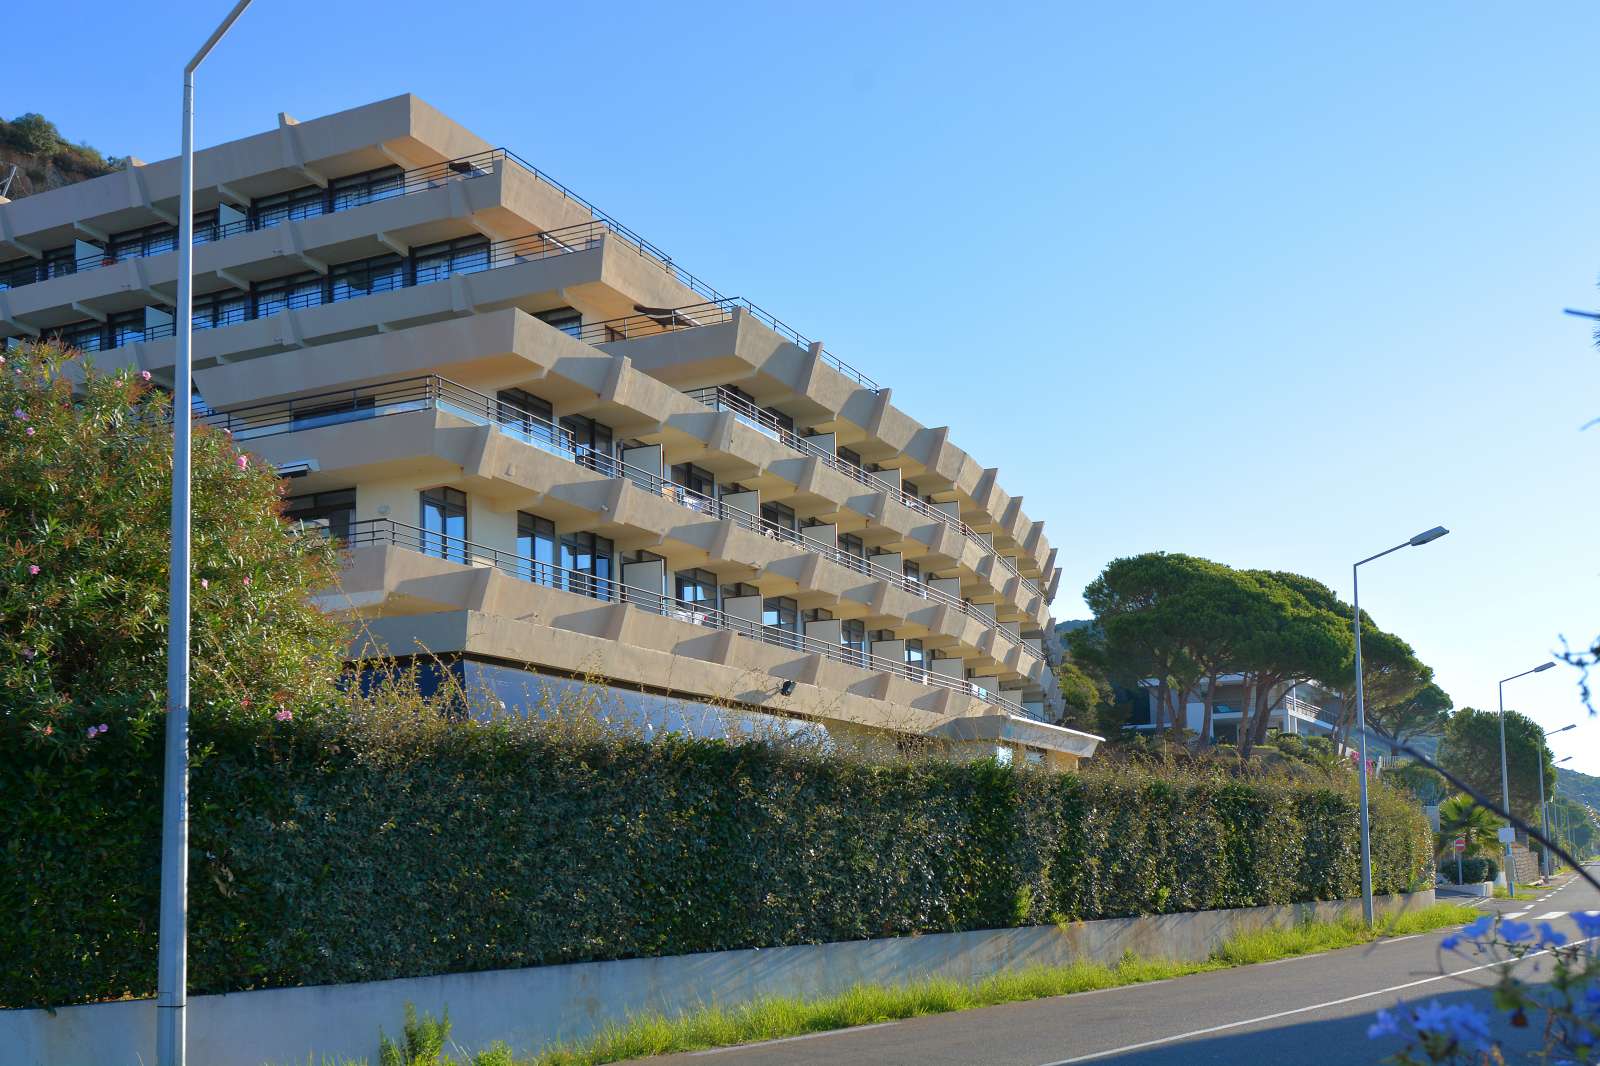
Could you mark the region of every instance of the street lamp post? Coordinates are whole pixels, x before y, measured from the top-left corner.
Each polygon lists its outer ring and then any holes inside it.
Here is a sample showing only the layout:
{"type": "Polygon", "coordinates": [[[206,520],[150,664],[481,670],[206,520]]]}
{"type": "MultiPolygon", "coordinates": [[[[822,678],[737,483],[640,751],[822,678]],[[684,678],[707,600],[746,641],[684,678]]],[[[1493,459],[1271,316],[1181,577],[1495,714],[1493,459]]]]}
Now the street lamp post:
{"type": "MultiPolygon", "coordinates": [[[[1551,829],[1548,810],[1543,787],[1543,752],[1541,751],[1537,773],[1539,788],[1539,800],[1542,831],[1547,840],[1551,838],[1551,829]]],[[[1541,872],[1547,879],[1551,872],[1549,860],[1549,847],[1547,843],[1540,848],[1541,862],[1541,872]]],[[[1575,728],[1575,723],[1557,729],[1545,732],[1545,738],[1575,728]]],[[[1572,755],[1556,761],[1553,766],[1570,760],[1572,755]]]]}
{"type": "MultiPolygon", "coordinates": [[[[1556,663],[1548,661],[1536,667],[1499,681],[1499,733],[1503,807],[1509,819],[1511,808],[1505,736],[1505,713],[1503,692],[1504,684],[1516,679],[1553,668],[1556,663]]],[[[1513,843],[1514,831],[1505,842],[1506,879],[1508,898],[1515,898],[1515,879],[1513,843]]],[[[1540,785],[1542,794],[1542,756],[1539,768],[1540,785]]]]}
{"type": "Polygon", "coordinates": [[[188,830],[188,766],[190,570],[191,399],[192,395],[191,350],[193,213],[193,128],[195,71],[252,0],[239,0],[183,69],[177,296],[174,327],[176,345],[173,388],[174,426],[169,584],[167,702],[168,713],[164,755],[160,899],[158,949],[157,1066],[184,1066],[186,1055],[186,945],[188,830]]]}
{"type": "Polygon", "coordinates": [[[1359,810],[1362,896],[1365,922],[1370,926],[1374,919],[1370,848],[1369,779],[1368,771],[1361,647],[1361,613],[1359,603],[1359,566],[1409,546],[1423,546],[1449,533],[1445,527],[1437,526],[1413,537],[1399,545],[1356,562],[1352,567],[1353,605],[1353,623],[1355,643],[1354,663],[1356,683],[1357,734],[1359,749],[1359,810]]]}

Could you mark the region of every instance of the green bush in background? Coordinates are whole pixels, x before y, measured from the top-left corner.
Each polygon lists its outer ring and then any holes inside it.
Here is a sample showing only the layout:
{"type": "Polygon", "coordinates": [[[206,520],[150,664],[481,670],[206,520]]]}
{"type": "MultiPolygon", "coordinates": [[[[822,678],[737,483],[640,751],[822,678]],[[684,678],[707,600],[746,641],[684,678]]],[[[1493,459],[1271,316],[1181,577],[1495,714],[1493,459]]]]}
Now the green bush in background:
{"type": "MultiPolygon", "coordinates": [[[[995,764],[930,761],[876,765],[770,742],[725,743],[669,736],[650,742],[561,720],[454,723],[377,700],[343,717],[265,723],[242,717],[197,720],[193,788],[190,985],[198,993],[996,927],[1355,896],[1359,890],[1355,796],[1346,786],[1166,775],[1136,770],[1056,774],[995,764]]],[[[153,992],[155,973],[159,733],[109,735],[79,759],[63,761],[34,745],[0,762],[7,913],[29,919],[0,924],[0,1007],[54,1005],[153,992]]],[[[1428,823],[1408,800],[1379,787],[1374,793],[1375,890],[1403,891],[1432,880],[1428,823]]]]}

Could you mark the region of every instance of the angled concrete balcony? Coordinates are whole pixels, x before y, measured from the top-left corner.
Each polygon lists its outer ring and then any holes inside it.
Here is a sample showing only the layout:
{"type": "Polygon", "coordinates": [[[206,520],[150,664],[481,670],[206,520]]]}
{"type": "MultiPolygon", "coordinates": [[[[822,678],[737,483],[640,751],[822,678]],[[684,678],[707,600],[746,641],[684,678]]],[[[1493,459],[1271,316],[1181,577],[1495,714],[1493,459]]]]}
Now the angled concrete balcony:
{"type": "Polygon", "coordinates": [[[352,555],[341,589],[322,596],[324,606],[364,612],[417,613],[462,609],[536,619],[549,627],[611,638],[612,644],[638,644],[675,654],[726,661],[752,654],[732,650],[747,641],[777,649],[780,654],[755,656],[770,674],[818,685],[823,670],[830,674],[826,688],[886,699],[893,679],[910,682],[924,691],[905,703],[946,712],[954,698],[978,700],[1004,713],[1030,719],[1020,704],[971,683],[731,613],[619,582],[565,569],[390,520],[355,522],[347,542],[352,555]],[[689,626],[731,634],[735,642],[708,641],[689,626]],[[633,621],[627,611],[597,609],[593,602],[632,608],[652,621],[633,621]],[[533,590],[499,587],[497,574],[531,586],[533,590]],[[527,609],[537,599],[542,607],[527,609]]]}
{"type": "Polygon", "coordinates": [[[569,431],[442,378],[426,376],[211,413],[201,419],[280,467],[317,465],[310,488],[396,477],[447,480],[508,510],[536,507],[552,520],[575,523],[634,547],[650,547],[678,567],[735,564],[749,569],[768,594],[819,593],[831,608],[850,603],[885,628],[920,627],[934,605],[948,622],[937,630],[975,649],[983,632],[1000,627],[991,608],[963,600],[959,580],[925,584],[906,577],[901,571],[839,549],[834,540],[778,525],[752,512],[683,487],[653,472],[574,445],[569,431]]]}

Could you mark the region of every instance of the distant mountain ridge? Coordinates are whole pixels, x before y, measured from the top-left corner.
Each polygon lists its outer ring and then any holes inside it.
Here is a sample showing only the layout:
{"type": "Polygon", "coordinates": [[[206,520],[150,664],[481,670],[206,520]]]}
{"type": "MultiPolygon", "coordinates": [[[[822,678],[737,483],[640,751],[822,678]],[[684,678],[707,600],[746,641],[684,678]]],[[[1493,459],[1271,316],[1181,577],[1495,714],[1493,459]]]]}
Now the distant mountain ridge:
{"type": "Polygon", "coordinates": [[[1556,770],[1557,775],[1556,794],[1563,796],[1600,810],[1600,778],[1558,766],[1556,770]]]}

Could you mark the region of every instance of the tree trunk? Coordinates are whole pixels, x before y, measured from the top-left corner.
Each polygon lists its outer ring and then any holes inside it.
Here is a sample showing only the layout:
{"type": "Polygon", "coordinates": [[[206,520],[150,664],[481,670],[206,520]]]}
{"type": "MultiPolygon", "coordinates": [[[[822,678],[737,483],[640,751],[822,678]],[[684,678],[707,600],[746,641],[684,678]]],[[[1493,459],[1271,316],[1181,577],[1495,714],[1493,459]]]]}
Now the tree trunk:
{"type": "Polygon", "coordinates": [[[1243,694],[1240,707],[1240,718],[1237,729],[1237,741],[1242,759],[1251,756],[1254,745],[1252,740],[1254,719],[1253,706],[1257,682],[1255,674],[1246,675],[1243,694]]]}

